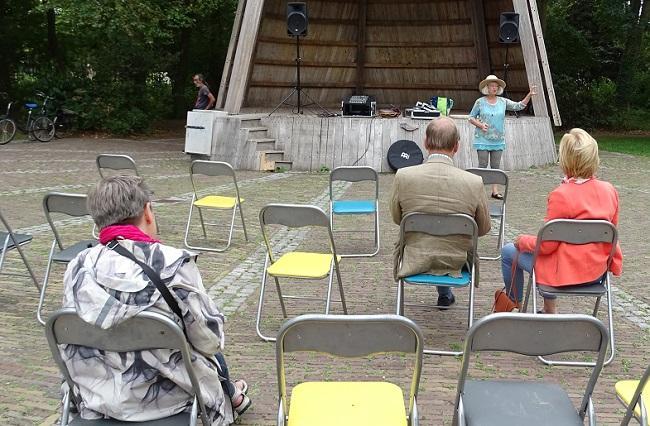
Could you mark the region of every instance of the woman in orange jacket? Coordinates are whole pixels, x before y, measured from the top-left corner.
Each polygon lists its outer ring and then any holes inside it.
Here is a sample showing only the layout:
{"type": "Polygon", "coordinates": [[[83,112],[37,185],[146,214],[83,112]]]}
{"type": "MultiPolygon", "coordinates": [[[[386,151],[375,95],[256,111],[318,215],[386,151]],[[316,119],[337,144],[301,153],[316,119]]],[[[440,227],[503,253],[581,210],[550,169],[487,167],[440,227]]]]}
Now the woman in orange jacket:
{"type": "MultiPolygon", "coordinates": [[[[599,180],[595,177],[599,164],[598,147],[597,142],[583,129],[573,129],[561,139],[559,151],[560,166],[565,175],[561,184],[549,194],[545,222],[556,219],[597,219],[610,221],[617,227],[619,214],[619,204],[618,193],[610,183],[599,180]]],[[[611,246],[606,243],[595,243],[583,245],[572,245],[565,243],[545,242],[542,246],[536,262],[536,279],[538,283],[555,287],[590,283],[599,281],[604,273],[611,246]]],[[[536,237],[532,235],[520,235],[511,243],[502,248],[502,272],[507,293],[519,308],[523,297],[523,271],[531,272],[532,268],[533,254],[536,244],[536,237]],[[513,268],[516,259],[517,266],[513,268]]],[[[609,269],[616,277],[622,273],[622,253],[618,245],[614,257],[609,269]]],[[[544,298],[544,313],[557,313],[555,297],[547,294],[544,298]]]]}

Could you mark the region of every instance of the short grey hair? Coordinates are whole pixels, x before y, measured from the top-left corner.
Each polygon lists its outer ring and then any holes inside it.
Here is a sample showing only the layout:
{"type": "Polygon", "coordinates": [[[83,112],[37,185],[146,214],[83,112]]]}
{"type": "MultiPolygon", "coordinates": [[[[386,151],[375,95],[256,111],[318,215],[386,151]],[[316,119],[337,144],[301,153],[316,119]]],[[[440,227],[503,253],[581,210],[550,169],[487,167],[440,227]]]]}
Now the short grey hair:
{"type": "Polygon", "coordinates": [[[108,226],[116,224],[125,223],[138,218],[143,214],[145,205],[150,202],[153,194],[141,177],[135,176],[112,176],[101,180],[88,194],[87,205],[88,209],[95,223],[100,230],[108,226]]]}
{"type": "Polygon", "coordinates": [[[433,119],[427,127],[426,131],[425,148],[430,151],[442,150],[443,151],[449,151],[453,150],[456,144],[460,139],[458,130],[453,120],[445,116],[433,119]]]}

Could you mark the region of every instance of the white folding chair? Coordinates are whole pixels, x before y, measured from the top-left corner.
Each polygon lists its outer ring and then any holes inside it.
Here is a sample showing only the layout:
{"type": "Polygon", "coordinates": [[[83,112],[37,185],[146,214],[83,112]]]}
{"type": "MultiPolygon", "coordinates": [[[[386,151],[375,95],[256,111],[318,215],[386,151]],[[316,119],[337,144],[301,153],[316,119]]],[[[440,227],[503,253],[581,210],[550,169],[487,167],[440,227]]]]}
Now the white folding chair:
{"type": "Polygon", "coordinates": [[[246,229],[242,207],[244,199],[240,197],[240,193],[238,187],[235,172],[230,164],[223,162],[200,160],[194,160],[190,167],[190,176],[193,189],[193,192],[185,234],[184,241],[185,246],[191,249],[214,252],[224,252],[230,247],[235,223],[235,217],[238,209],[241,218],[245,239],[249,241],[246,229]],[[223,247],[210,247],[194,246],[189,243],[188,239],[194,206],[197,208],[203,232],[203,236],[207,239],[206,225],[216,226],[220,226],[220,224],[204,222],[202,209],[232,211],[227,244],[223,247]],[[207,196],[199,197],[194,175],[202,175],[215,177],[220,176],[224,176],[231,177],[233,181],[235,196],[225,196],[212,194],[207,196]]]}
{"type": "Polygon", "coordinates": [[[276,356],[279,402],[277,426],[314,424],[345,426],[360,425],[418,425],[417,396],[421,372],[423,336],[415,323],[403,317],[394,315],[303,315],[286,322],[278,334],[276,345],[276,356]],[[408,403],[408,411],[405,410],[403,392],[400,387],[387,381],[324,381],[299,383],[292,390],[290,403],[288,403],[285,373],[286,367],[285,354],[297,352],[318,352],[346,358],[363,357],[379,353],[401,353],[415,356],[408,403]]]}
{"type": "Polygon", "coordinates": [[[44,303],[46,291],[53,263],[67,264],[72,260],[81,252],[98,244],[98,241],[94,239],[82,240],[68,246],[64,245],[51,214],[54,213],[75,217],[81,217],[89,215],[86,204],[86,195],[79,194],[59,193],[51,192],[46,194],[43,200],[43,207],[46,218],[52,230],[54,236],[48,258],[43,284],[41,289],[37,311],[37,319],[41,325],[45,325],[45,321],[42,316],[42,310],[44,303]]]}
{"type": "Polygon", "coordinates": [[[650,404],[650,388],[648,385],[650,377],[650,365],[648,367],[640,380],[623,380],[616,383],[615,388],[619,400],[626,408],[626,412],[623,420],[620,426],[627,426],[633,417],[638,421],[641,426],[648,426],[650,423],[650,417],[648,411],[650,404]]]}
{"type": "Polygon", "coordinates": [[[334,216],[357,215],[374,215],[374,250],[370,253],[341,254],[341,257],[371,257],[376,255],[379,251],[379,208],[378,204],[379,194],[379,181],[377,172],[372,167],[358,166],[345,166],[336,168],[330,173],[329,184],[329,192],[330,198],[329,207],[330,225],[334,234],[339,233],[349,233],[368,232],[363,230],[355,229],[335,230],[334,221],[334,216]],[[333,181],[355,182],[372,181],[375,185],[375,194],[374,199],[334,199],[333,190],[333,181]]]}
{"type": "Polygon", "coordinates": [[[133,158],[127,155],[109,154],[99,154],[96,158],[96,164],[101,178],[108,177],[103,174],[103,169],[115,170],[121,172],[125,170],[129,170],[137,176],[140,176],[133,158]]]}
{"type": "Polygon", "coordinates": [[[204,426],[212,424],[207,417],[198,379],[192,366],[191,353],[182,328],[174,321],[161,314],[143,311],[134,317],[108,329],[87,323],[78,316],[74,309],[62,309],[52,314],[46,325],[46,336],[53,357],[67,384],[62,400],[62,412],[60,425],[87,425],[91,426],[122,425],[156,425],[165,426],[196,425],[199,415],[204,426]],[[184,412],[165,418],[143,422],[125,422],[112,419],[84,420],[79,417],[69,421],[71,404],[78,408],[81,402],[72,389],[78,388],[74,379],[71,375],[61,354],[59,345],[75,345],[113,352],[124,352],[143,351],[155,349],[170,349],[180,351],[184,365],[192,385],[191,394],[194,401],[190,412],[184,412]]]}
{"type": "Polygon", "coordinates": [[[608,344],[608,332],[601,321],[589,315],[539,315],[515,313],[497,313],[485,317],[476,322],[467,334],[461,372],[459,379],[452,425],[513,426],[569,425],[582,426],[587,415],[591,426],[596,425],[592,394],[603,366],[608,344]],[[484,351],[513,353],[529,356],[539,356],[559,353],[585,351],[597,353],[598,357],[577,410],[565,390],[555,383],[517,380],[468,380],[469,363],[476,358],[475,354],[484,351]]]}
{"type": "MultiPolygon", "coordinates": [[[[411,284],[423,286],[458,288],[469,287],[468,320],[468,328],[472,326],[474,310],[474,288],[478,279],[476,269],[478,234],[478,228],[473,218],[464,214],[435,214],[414,212],[403,216],[400,226],[399,251],[399,257],[398,261],[401,267],[403,259],[407,233],[414,232],[424,233],[433,236],[450,236],[454,235],[470,237],[470,254],[472,261],[461,271],[461,277],[453,277],[446,275],[418,274],[399,279],[397,283],[397,315],[404,315],[405,296],[404,291],[405,284],[411,284]]],[[[455,356],[461,355],[463,351],[450,351],[425,349],[424,354],[455,356]]]]}
{"type": "Polygon", "coordinates": [[[256,323],[256,330],[259,337],[266,341],[276,341],[275,337],[266,337],[261,330],[261,323],[267,276],[271,276],[274,280],[284,319],[288,317],[284,300],[289,299],[323,300],[318,298],[282,294],[279,279],[283,278],[307,280],[319,280],[328,278],[327,294],[325,300],[325,314],[329,314],[332,301],[342,303],[343,313],[347,314],[347,309],[339,266],[340,256],[337,255],[328,217],[321,209],[315,206],[284,204],[269,204],[261,209],[259,216],[261,228],[267,250],[262,278],[256,323]],[[270,225],[279,225],[292,228],[313,227],[322,227],[327,229],[329,248],[328,253],[290,251],[277,256],[273,253],[267,227],[270,225]],[[331,300],[334,272],[336,274],[340,296],[340,300],[331,300]]]}
{"type": "Polygon", "coordinates": [[[496,256],[480,256],[481,260],[501,260],[501,249],[505,240],[506,212],[506,207],[508,195],[509,183],[508,175],[504,171],[497,169],[475,168],[465,170],[479,176],[483,179],[484,185],[500,185],[504,187],[502,200],[491,200],[489,204],[489,210],[490,218],[499,218],[499,228],[496,249],[496,256]]]}
{"type": "MultiPolygon", "coordinates": [[[[529,278],[523,312],[527,310],[529,297],[532,288],[533,314],[537,314],[537,294],[539,290],[543,295],[595,297],[596,300],[592,316],[596,317],[599,309],[602,296],[607,296],[608,325],[610,342],[610,354],[605,363],[606,367],[612,362],[615,352],[615,343],[613,321],[613,302],[609,270],[616,248],[618,238],[617,229],[612,223],[602,220],[582,220],[558,219],[547,222],[539,231],[533,258],[533,267],[529,278]],[[597,243],[609,244],[611,248],[606,263],[602,265],[602,276],[597,282],[587,283],[577,283],[569,286],[555,287],[537,283],[535,271],[535,263],[544,242],[548,244],[563,243],[578,245],[597,243]]],[[[550,360],[540,356],[541,361],[548,365],[570,365],[593,366],[593,362],[550,360]]],[[[576,268],[582,268],[582,265],[575,265],[576,268]]]]}
{"type": "Polygon", "coordinates": [[[0,221],[6,231],[0,231],[0,244],[2,244],[2,248],[0,250],[0,273],[5,275],[20,276],[25,276],[30,278],[37,289],[40,291],[40,285],[21,247],[32,241],[32,235],[26,234],[17,234],[12,231],[12,229],[0,210],[0,221]],[[7,253],[15,248],[20,256],[29,274],[23,274],[11,272],[2,272],[7,253]]]}

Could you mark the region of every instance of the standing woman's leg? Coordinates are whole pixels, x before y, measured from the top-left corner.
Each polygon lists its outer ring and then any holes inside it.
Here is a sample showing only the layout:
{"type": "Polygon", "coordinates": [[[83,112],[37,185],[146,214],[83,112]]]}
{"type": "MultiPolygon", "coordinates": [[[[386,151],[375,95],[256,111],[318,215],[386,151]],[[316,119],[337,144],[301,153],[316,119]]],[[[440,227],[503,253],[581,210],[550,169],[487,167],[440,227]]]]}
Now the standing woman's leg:
{"type": "Polygon", "coordinates": [[[479,166],[479,168],[487,168],[488,163],[489,159],[489,151],[485,150],[477,150],[479,166]]]}
{"type": "MultiPolygon", "coordinates": [[[[500,169],[500,165],[503,151],[501,150],[492,150],[494,151],[489,151],[490,153],[490,168],[493,169],[500,169]]],[[[498,185],[493,185],[492,190],[492,194],[499,194],[499,190],[498,185]]]]}

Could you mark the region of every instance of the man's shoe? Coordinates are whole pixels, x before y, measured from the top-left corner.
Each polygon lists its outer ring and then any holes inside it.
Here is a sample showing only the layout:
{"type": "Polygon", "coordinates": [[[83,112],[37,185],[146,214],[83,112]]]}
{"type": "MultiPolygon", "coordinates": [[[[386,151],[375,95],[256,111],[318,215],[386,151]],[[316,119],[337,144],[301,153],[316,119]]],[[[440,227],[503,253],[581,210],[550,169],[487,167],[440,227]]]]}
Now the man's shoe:
{"type": "Polygon", "coordinates": [[[455,304],[456,300],[455,301],[455,297],[452,293],[450,296],[439,296],[437,301],[437,305],[439,310],[446,310],[451,306],[455,304]]]}

